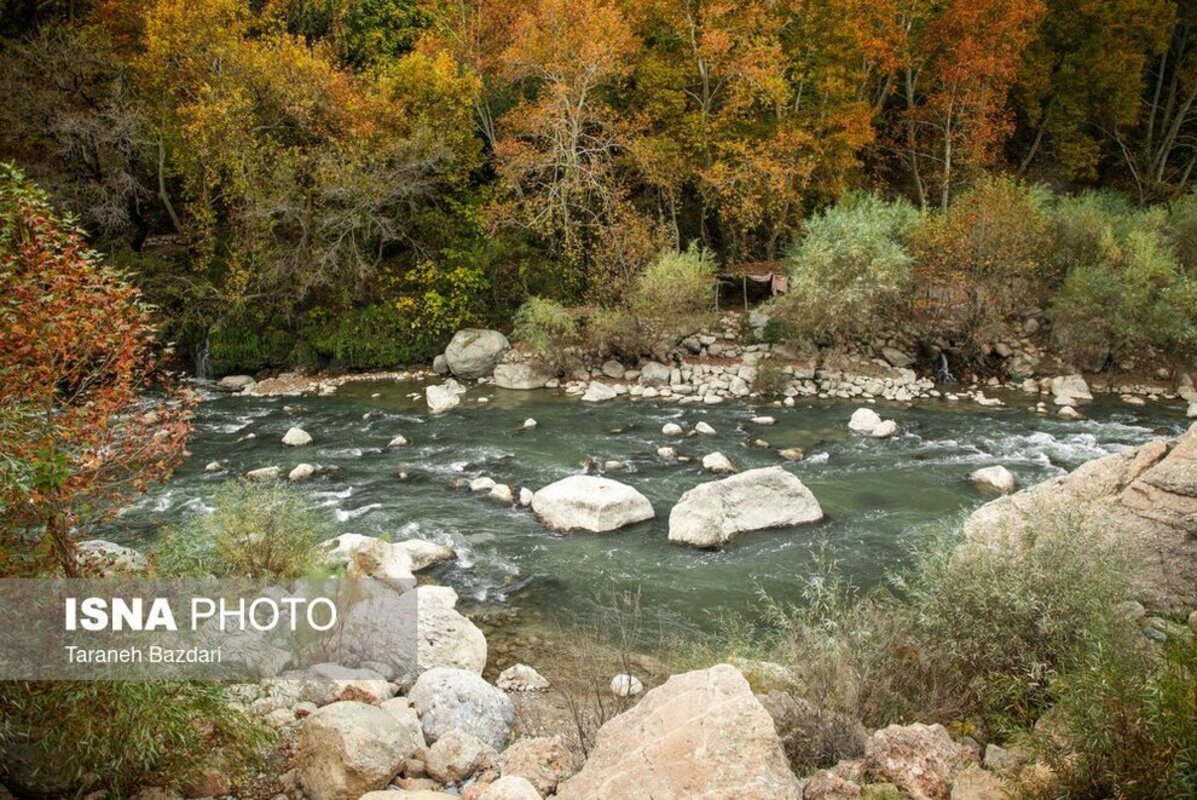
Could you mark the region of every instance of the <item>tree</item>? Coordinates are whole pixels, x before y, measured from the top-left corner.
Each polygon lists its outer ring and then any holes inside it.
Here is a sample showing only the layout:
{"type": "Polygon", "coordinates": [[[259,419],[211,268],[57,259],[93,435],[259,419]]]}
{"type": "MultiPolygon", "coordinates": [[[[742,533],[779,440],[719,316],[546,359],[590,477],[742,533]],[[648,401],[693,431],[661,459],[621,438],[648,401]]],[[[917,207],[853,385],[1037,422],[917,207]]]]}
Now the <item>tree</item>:
{"type": "Polygon", "coordinates": [[[143,395],[155,379],[154,332],[138,292],[87,248],[79,230],[52,210],[45,193],[27,181],[14,167],[2,165],[0,173],[0,379],[5,388],[0,407],[0,570],[10,574],[24,569],[39,556],[50,556],[66,576],[78,575],[73,538],[105,520],[151,482],[168,474],[185,453],[189,404],[180,394],[169,393],[156,403],[143,395]]]}
{"type": "Polygon", "coordinates": [[[1091,180],[1097,177],[1099,164],[1111,144],[1108,134],[1135,127],[1140,117],[1140,105],[1145,89],[1147,59],[1162,54],[1175,19],[1173,4],[1162,0],[1047,0],[1038,35],[1025,52],[1016,92],[1016,107],[1026,131],[1020,150],[1019,171],[1024,174],[1034,165],[1050,157],[1046,169],[1056,169],[1065,176],[1091,180]]]}
{"type": "Polygon", "coordinates": [[[1043,7],[1039,0],[953,0],[943,5],[920,0],[900,3],[899,79],[895,81],[897,101],[890,104],[891,147],[899,153],[920,203],[924,207],[933,202],[947,211],[954,189],[983,169],[999,162],[1003,146],[1013,127],[1007,96],[1019,73],[1022,54],[1033,38],[1043,7]]]}
{"type": "Polygon", "coordinates": [[[627,204],[616,160],[626,149],[630,132],[621,124],[609,98],[615,83],[628,75],[641,45],[621,11],[608,0],[539,0],[514,21],[510,44],[501,57],[505,77],[524,86],[527,97],[499,121],[500,138],[494,146],[500,193],[491,211],[498,226],[515,225],[535,235],[566,270],[562,278],[567,291],[586,292],[591,270],[608,268],[627,278],[637,265],[623,262],[627,254],[609,246],[618,226],[637,226],[637,218],[627,204]]]}

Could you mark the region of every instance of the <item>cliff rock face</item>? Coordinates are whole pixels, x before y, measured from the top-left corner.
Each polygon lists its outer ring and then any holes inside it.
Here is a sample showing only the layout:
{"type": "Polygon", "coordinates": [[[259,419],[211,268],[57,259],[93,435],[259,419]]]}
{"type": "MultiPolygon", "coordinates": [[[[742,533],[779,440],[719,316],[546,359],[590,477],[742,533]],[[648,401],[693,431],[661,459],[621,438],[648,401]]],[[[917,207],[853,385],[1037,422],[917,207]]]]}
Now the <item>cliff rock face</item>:
{"type": "Polygon", "coordinates": [[[1096,529],[1141,560],[1142,569],[1135,582],[1140,599],[1163,610],[1190,609],[1197,605],[1197,424],[1173,441],[1156,440],[1127,451],[1088,462],[1072,472],[986,504],[971,515],[965,523],[965,535],[970,541],[1010,547],[1024,546],[1032,538],[1059,528],[1058,521],[1065,518],[1096,529]]]}

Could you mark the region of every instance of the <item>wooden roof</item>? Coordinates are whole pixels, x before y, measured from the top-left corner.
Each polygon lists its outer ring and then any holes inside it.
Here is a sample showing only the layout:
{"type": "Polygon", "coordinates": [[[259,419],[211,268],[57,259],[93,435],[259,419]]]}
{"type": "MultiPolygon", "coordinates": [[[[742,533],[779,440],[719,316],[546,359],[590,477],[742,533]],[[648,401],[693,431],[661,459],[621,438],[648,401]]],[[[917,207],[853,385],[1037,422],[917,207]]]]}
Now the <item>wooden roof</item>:
{"type": "Polygon", "coordinates": [[[785,264],[779,260],[766,261],[742,262],[723,266],[720,270],[720,276],[732,276],[755,275],[764,276],[774,272],[786,273],[785,264]]]}

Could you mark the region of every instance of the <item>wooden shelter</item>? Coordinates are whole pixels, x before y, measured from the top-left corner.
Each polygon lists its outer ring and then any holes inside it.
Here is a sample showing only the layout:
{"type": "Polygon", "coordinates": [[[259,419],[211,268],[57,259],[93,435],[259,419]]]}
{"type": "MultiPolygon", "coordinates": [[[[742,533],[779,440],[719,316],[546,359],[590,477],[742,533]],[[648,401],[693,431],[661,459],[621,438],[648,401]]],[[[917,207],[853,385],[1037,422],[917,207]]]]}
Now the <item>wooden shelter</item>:
{"type": "MultiPolygon", "coordinates": [[[[749,303],[749,284],[768,284],[770,297],[784,294],[788,289],[788,276],[785,263],[774,260],[769,261],[743,262],[723,267],[718,274],[720,289],[725,281],[739,284],[742,292],[744,308],[747,312],[749,303]]],[[[716,310],[719,306],[719,290],[716,292],[716,310]]]]}

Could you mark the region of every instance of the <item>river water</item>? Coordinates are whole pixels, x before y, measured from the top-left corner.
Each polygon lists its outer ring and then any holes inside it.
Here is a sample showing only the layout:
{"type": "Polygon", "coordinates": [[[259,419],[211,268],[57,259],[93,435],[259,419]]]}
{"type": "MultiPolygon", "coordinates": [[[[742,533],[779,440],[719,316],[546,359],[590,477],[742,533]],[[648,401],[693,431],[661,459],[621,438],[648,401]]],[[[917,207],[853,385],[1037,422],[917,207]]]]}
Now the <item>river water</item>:
{"type": "Polygon", "coordinates": [[[474,386],[456,411],[441,417],[427,416],[422,400],[410,399],[420,383],[365,382],[343,385],[335,396],[291,398],[212,397],[199,410],[191,457],[168,483],[155,489],[121,517],[112,538],[145,547],[160,527],[206,511],[216,485],[250,469],[277,464],[286,472],[300,461],[338,467],[336,475],[298,485],[336,533],[354,532],[397,539],[420,537],[454,546],[460,559],[433,572],[437,580],[454,586],[467,602],[507,604],[564,620],[585,616],[617,592],[639,592],[642,607],[664,618],[699,627],[711,626],[714,615],[747,613],[763,592],[778,600],[794,601],[820,559],[835,558],[846,577],[865,587],[909,563],[914,550],[990,498],[969,484],[966,475],[978,467],[1003,463],[1026,485],[1063,473],[1089,460],[1187,427],[1181,405],[1134,408],[1111,398],[1085,407],[1086,419],[1071,422],[1033,414],[1027,396],[1009,396],[1010,408],[987,409],[938,401],[914,407],[878,404],[879,414],[899,421],[904,434],[888,441],[851,435],[846,424],[856,405],[846,401],[803,401],[792,408],[753,408],[740,404],[679,407],[622,399],[591,405],[551,391],[516,392],[474,386]],[[743,469],[783,463],[813,491],[828,518],[818,525],[745,534],[722,552],[699,551],[666,542],[668,511],[684,490],[713,477],[697,464],[702,455],[717,449],[743,469]],[[627,462],[613,477],[636,487],[652,501],[657,519],[607,534],[552,535],[527,510],[502,508],[453,485],[454,479],[480,476],[534,489],[611,459],[627,462]],[[671,440],[660,433],[663,423],[677,420],[688,430],[702,419],[715,428],[716,435],[671,440]],[[308,447],[286,448],[279,440],[295,424],[315,438],[308,447]],[[669,462],[655,455],[662,444],[696,458],[690,463],[669,462]],[[775,449],[796,446],[806,451],[805,461],[785,463],[775,449]],[[204,465],[217,459],[229,464],[228,474],[205,475],[204,465]],[[775,416],[773,427],[751,423],[754,412],[775,416]],[[408,438],[411,446],[388,450],[387,444],[398,433],[408,438]],[[521,429],[528,416],[539,421],[534,431],[521,429]],[[759,437],[768,440],[770,449],[750,444],[759,437]]]}

